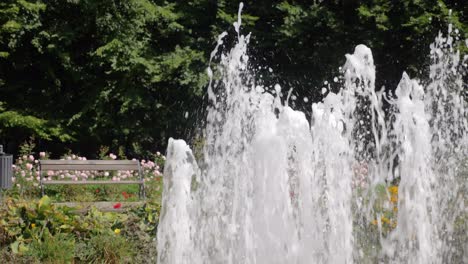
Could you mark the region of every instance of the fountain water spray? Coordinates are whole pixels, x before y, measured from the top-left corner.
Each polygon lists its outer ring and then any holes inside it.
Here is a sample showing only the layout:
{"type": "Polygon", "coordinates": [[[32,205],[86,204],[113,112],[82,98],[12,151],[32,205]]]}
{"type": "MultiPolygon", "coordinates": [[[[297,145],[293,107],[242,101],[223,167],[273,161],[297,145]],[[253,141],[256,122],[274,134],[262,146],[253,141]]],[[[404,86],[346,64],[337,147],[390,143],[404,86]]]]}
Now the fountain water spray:
{"type": "Polygon", "coordinates": [[[340,90],[328,94],[323,101],[312,105],[312,119],[310,124],[303,113],[281,103],[282,90],[278,84],[272,89],[262,86],[249,67],[248,47],[250,35],[241,35],[241,3],[238,20],[234,24],[238,41],[229,52],[220,54],[219,63],[212,65],[227,33],[221,34],[210,58],[208,96],[210,101],[204,138],[203,160],[198,166],[189,147],[181,140],[170,140],[164,174],[163,204],[158,232],[158,263],[440,263],[467,260],[466,235],[459,235],[456,223],[468,215],[465,205],[467,188],[460,166],[468,154],[467,109],[462,78],[464,60],[454,51],[452,38],[439,36],[430,51],[433,60],[429,84],[424,86],[404,73],[393,99],[375,90],[375,69],[371,49],[359,44],[353,54],[347,54],[343,72],[344,83],[340,90]],[[381,203],[378,188],[398,202],[393,209],[388,201],[381,203]],[[386,113],[381,109],[385,98],[393,105],[394,112],[386,113]],[[387,188],[399,181],[398,196],[389,193],[387,188]],[[394,219],[388,220],[384,210],[389,208],[394,219]]]}

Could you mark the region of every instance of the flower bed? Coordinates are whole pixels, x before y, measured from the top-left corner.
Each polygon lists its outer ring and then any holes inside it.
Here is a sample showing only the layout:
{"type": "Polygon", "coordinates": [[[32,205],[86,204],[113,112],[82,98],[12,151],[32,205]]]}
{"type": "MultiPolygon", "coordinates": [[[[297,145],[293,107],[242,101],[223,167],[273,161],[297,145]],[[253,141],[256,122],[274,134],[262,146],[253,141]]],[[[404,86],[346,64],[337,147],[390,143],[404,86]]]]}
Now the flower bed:
{"type": "MultiPolygon", "coordinates": [[[[8,263],[154,263],[156,229],[159,216],[162,187],[162,170],[166,156],[156,152],[151,160],[140,160],[147,196],[147,200],[139,206],[127,209],[122,205],[138,199],[138,186],[128,185],[54,185],[46,188],[46,196],[40,198],[38,159],[49,159],[48,153],[40,152],[35,155],[24,152],[16,160],[14,166],[13,188],[3,193],[3,202],[0,206],[0,259],[8,263]],[[83,215],[73,208],[65,206],[56,206],[52,203],[64,200],[79,202],[112,201],[114,210],[124,212],[103,212],[93,207],[83,215]]],[[[72,181],[88,181],[96,179],[114,181],[137,179],[139,173],[127,171],[101,172],[97,171],[45,171],[43,176],[48,180],[65,179],[72,181]]],[[[86,160],[86,157],[72,154],[61,157],[67,160],[86,160]]],[[[101,159],[118,159],[117,155],[111,153],[100,155],[101,159]]]]}
{"type": "MultiPolygon", "coordinates": [[[[88,202],[102,200],[135,200],[138,196],[138,186],[113,186],[89,185],[87,186],[51,186],[47,188],[47,193],[54,201],[67,200],[84,201],[88,202]]],[[[33,198],[39,196],[40,178],[38,167],[38,159],[48,159],[49,155],[45,152],[40,152],[37,158],[31,154],[26,154],[19,156],[13,166],[14,176],[12,180],[14,184],[13,189],[8,192],[10,195],[14,195],[25,198],[33,198]]],[[[102,180],[116,181],[127,180],[137,180],[139,176],[137,171],[76,171],[65,170],[63,171],[47,171],[43,172],[44,180],[62,180],[79,181],[102,180]]],[[[161,171],[165,160],[165,156],[158,152],[154,156],[154,160],[140,160],[144,180],[147,186],[147,194],[153,191],[160,192],[159,187],[161,181],[162,175],[161,171]]],[[[62,157],[65,160],[86,160],[87,158],[73,154],[62,157]]],[[[115,154],[111,153],[102,157],[104,159],[118,159],[115,154]]]]}
{"type": "Polygon", "coordinates": [[[0,209],[0,258],[10,263],[72,263],[141,263],[154,262],[154,247],[153,242],[155,235],[160,204],[156,202],[150,202],[141,207],[132,209],[123,214],[107,212],[102,212],[94,208],[84,215],[76,214],[73,208],[67,207],[55,207],[48,196],[44,196],[38,202],[20,200],[8,197],[0,209]]]}

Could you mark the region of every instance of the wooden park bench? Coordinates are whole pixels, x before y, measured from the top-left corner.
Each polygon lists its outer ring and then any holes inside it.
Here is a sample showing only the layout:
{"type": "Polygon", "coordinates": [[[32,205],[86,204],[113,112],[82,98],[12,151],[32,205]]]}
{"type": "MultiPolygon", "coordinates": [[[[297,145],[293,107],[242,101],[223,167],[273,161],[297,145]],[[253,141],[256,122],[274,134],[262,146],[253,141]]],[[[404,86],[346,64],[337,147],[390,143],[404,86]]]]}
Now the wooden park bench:
{"type": "Polygon", "coordinates": [[[145,199],[144,181],[141,167],[139,161],[135,160],[39,160],[39,167],[40,181],[42,196],[44,196],[44,185],[84,185],[107,184],[139,184],[139,199],[145,199]],[[119,181],[103,180],[89,180],[83,181],[61,180],[44,180],[43,172],[46,171],[120,171],[118,170],[129,171],[138,171],[139,176],[139,180],[123,180],[119,181]]]}

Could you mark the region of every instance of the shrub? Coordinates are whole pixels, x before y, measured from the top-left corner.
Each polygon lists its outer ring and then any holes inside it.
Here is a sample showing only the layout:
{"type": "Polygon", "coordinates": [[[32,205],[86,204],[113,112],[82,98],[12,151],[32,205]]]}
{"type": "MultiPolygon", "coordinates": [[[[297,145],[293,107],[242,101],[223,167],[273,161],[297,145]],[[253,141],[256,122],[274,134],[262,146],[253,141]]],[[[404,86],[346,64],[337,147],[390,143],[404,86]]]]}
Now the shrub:
{"type": "Polygon", "coordinates": [[[76,247],[76,253],[77,259],[86,263],[133,263],[133,259],[135,254],[133,244],[128,241],[117,232],[113,234],[109,233],[104,233],[91,237],[86,243],[82,243],[76,247]]]}
{"type": "Polygon", "coordinates": [[[33,239],[33,240],[25,254],[26,256],[30,256],[41,263],[71,263],[74,257],[75,240],[73,235],[64,233],[59,233],[55,235],[51,235],[48,229],[44,229],[44,232],[41,239],[33,239]]]}
{"type": "Polygon", "coordinates": [[[135,257],[135,263],[156,263],[156,245],[155,241],[160,209],[160,205],[159,201],[154,201],[152,202],[148,202],[142,207],[135,208],[128,212],[128,218],[124,226],[126,236],[129,240],[134,242],[136,252],[139,252],[135,257]]]}
{"type": "Polygon", "coordinates": [[[44,234],[46,229],[53,235],[56,233],[64,232],[69,233],[75,230],[79,230],[80,226],[71,208],[65,207],[61,207],[57,208],[51,204],[50,198],[45,196],[37,202],[28,202],[12,199],[11,198],[6,200],[4,205],[0,210],[0,228],[5,235],[11,240],[18,242],[18,241],[26,243],[30,242],[32,238],[42,239],[38,234],[38,230],[40,230],[39,234],[44,234]]]}

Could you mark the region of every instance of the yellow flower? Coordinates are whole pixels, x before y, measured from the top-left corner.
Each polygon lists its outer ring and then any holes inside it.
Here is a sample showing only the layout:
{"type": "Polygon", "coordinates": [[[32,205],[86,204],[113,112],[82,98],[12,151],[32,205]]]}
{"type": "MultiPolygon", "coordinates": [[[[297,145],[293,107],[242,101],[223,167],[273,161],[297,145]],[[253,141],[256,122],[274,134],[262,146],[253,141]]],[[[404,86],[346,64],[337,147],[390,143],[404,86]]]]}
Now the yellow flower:
{"type": "Polygon", "coordinates": [[[396,195],[398,194],[398,186],[391,186],[387,188],[389,189],[387,190],[391,193],[389,194],[396,195]]]}
{"type": "Polygon", "coordinates": [[[36,226],[35,222],[34,224],[33,222],[31,225],[31,228],[35,228],[36,226]]]}
{"type": "Polygon", "coordinates": [[[398,186],[392,186],[388,187],[388,190],[390,194],[390,202],[395,204],[398,203],[398,186]]]}
{"type": "Polygon", "coordinates": [[[120,235],[121,230],[120,229],[116,229],[115,228],[114,233],[118,235],[119,233],[120,235]]]}
{"type": "Polygon", "coordinates": [[[377,225],[378,223],[376,219],[375,219],[370,223],[373,225],[377,225]]]}
{"type": "Polygon", "coordinates": [[[390,220],[384,216],[381,217],[381,222],[387,224],[391,223],[390,222],[390,220]]]}

